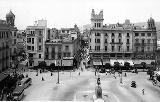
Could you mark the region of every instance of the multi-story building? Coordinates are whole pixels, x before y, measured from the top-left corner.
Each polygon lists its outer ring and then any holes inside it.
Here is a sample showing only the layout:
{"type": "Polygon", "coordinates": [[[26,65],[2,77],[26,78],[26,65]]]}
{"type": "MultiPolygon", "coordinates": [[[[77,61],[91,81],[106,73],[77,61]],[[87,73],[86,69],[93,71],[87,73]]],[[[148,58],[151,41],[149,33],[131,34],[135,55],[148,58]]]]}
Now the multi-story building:
{"type": "Polygon", "coordinates": [[[55,63],[56,66],[58,66],[57,62],[59,61],[59,65],[61,66],[68,67],[72,67],[75,62],[76,59],[77,63],[79,61],[78,54],[77,55],[79,48],[80,50],[79,39],[77,37],[79,33],[78,30],[73,34],[73,30],[75,31],[73,27],[72,29],[70,28],[64,28],[60,30],[57,38],[52,39],[52,37],[48,38],[48,39],[45,44],[45,60],[47,64],[47,66],[49,66],[53,63],[55,63]],[[70,36],[72,35],[76,35],[76,37],[74,36],[70,36]],[[68,32],[72,32],[72,33],[70,33],[68,32]]]}
{"type": "Polygon", "coordinates": [[[0,73],[5,70],[7,70],[10,66],[10,61],[11,49],[10,51],[11,47],[11,35],[10,26],[5,22],[7,21],[1,20],[0,21],[0,73]]]}
{"type": "MultiPolygon", "coordinates": [[[[92,26],[90,30],[90,37],[89,46],[91,58],[93,59],[93,64],[96,65],[102,65],[102,61],[103,59],[103,64],[113,62],[113,61],[110,60],[121,59],[131,59],[132,57],[132,47],[133,33],[131,29],[131,24],[113,24],[106,26],[108,25],[103,25],[103,11],[99,11],[101,12],[99,14],[95,14],[94,10],[92,10],[91,17],[91,24],[92,26]]],[[[112,64],[114,63],[110,63],[112,64]]]]}
{"type": "Polygon", "coordinates": [[[134,50],[133,48],[134,55],[133,57],[135,65],[136,64],[141,64],[139,63],[144,62],[148,65],[151,65],[149,64],[153,61],[154,62],[156,57],[154,56],[156,56],[157,44],[157,35],[156,31],[155,22],[153,19],[154,18],[150,18],[147,23],[148,24],[147,27],[144,28],[140,27],[142,28],[138,27],[135,27],[133,31],[134,32],[133,35],[134,36],[133,43],[134,43],[133,46],[134,50]]]}
{"type": "Polygon", "coordinates": [[[44,57],[45,43],[46,38],[47,26],[47,21],[45,20],[38,20],[37,23],[36,21],[34,26],[27,26],[26,31],[26,52],[28,53],[29,61],[29,67],[31,67],[39,65],[40,62],[43,61],[44,61],[44,57]]]}
{"type": "MultiPolygon", "coordinates": [[[[127,61],[128,62],[132,65],[137,62],[136,54],[139,54],[136,49],[143,49],[141,50],[137,50],[140,51],[147,53],[147,55],[152,54],[155,52],[156,44],[156,32],[153,19],[150,19],[148,22],[148,28],[144,29],[141,27],[137,27],[132,24],[131,24],[129,20],[126,20],[124,24],[122,24],[116,23],[118,24],[103,25],[103,19],[104,21],[103,15],[103,11],[100,11],[100,13],[96,15],[93,8],[91,15],[91,24],[90,35],[89,46],[91,59],[93,60],[93,65],[98,65],[98,66],[106,63],[110,63],[112,66],[116,60],[117,61],[122,65],[127,61]],[[135,43],[137,38],[141,39],[140,41],[144,44],[140,44],[138,48],[136,47],[137,45],[137,43],[135,43]],[[141,36],[137,36],[137,33],[143,34],[141,36]],[[145,45],[144,49],[142,46],[143,45],[144,46],[145,45]],[[134,58],[135,62],[133,60],[134,58]],[[136,33],[136,37],[135,35],[136,33]]],[[[151,61],[151,58],[148,57],[150,61],[151,61]]],[[[145,62],[146,62],[146,60],[142,60],[145,62]]]]}

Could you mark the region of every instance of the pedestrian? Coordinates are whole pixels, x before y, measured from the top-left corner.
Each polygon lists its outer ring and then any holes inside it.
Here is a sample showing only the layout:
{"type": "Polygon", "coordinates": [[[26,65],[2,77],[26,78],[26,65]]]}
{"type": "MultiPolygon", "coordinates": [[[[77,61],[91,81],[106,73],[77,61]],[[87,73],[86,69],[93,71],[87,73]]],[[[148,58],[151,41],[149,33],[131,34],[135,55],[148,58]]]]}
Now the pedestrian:
{"type": "Polygon", "coordinates": [[[44,78],[42,76],[42,81],[44,81],[44,78]]]}
{"type": "Polygon", "coordinates": [[[144,89],[142,89],[142,95],[144,95],[144,89]]]}
{"type": "Polygon", "coordinates": [[[53,75],[51,72],[51,77],[53,75]]]}
{"type": "Polygon", "coordinates": [[[125,72],[125,77],[127,77],[127,74],[125,72]]]}
{"type": "Polygon", "coordinates": [[[116,76],[114,75],[115,80],[116,78],[116,76]]]}
{"type": "Polygon", "coordinates": [[[38,76],[38,73],[35,75],[38,76]]]}
{"type": "Polygon", "coordinates": [[[79,74],[80,76],[80,71],[79,74]]]}

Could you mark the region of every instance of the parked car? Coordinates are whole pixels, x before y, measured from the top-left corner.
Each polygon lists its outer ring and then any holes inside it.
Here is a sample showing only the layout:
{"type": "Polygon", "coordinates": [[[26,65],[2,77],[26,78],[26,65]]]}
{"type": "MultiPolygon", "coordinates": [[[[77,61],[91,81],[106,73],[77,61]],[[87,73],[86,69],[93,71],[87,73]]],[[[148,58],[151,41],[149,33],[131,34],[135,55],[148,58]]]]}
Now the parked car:
{"type": "Polygon", "coordinates": [[[25,78],[22,80],[21,81],[19,86],[24,86],[22,87],[27,88],[30,84],[31,86],[32,80],[31,78],[25,78]]]}
{"type": "Polygon", "coordinates": [[[12,93],[12,96],[11,96],[14,102],[15,101],[19,101],[23,98],[24,94],[24,87],[20,86],[17,86],[12,93]]]}
{"type": "Polygon", "coordinates": [[[134,81],[131,82],[131,87],[137,88],[136,87],[136,82],[134,81]]]}

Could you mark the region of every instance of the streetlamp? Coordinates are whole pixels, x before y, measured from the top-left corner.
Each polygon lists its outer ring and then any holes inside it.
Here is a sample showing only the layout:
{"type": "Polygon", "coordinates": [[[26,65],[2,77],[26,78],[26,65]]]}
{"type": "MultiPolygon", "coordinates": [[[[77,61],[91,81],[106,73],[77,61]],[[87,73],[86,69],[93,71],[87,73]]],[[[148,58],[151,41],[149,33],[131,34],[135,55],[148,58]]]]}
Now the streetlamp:
{"type": "Polygon", "coordinates": [[[57,84],[59,84],[59,60],[58,63],[58,75],[57,84]]]}

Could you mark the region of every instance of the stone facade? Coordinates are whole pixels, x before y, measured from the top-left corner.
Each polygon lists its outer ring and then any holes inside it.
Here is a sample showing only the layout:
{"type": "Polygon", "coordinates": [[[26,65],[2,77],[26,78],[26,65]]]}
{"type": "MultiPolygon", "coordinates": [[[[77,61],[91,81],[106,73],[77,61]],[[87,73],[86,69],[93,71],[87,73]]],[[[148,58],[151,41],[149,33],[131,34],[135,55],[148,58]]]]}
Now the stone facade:
{"type": "Polygon", "coordinates": [[[155,59],[155,53],[157,46],[157,39],[156,28],[154,22],[155,21],[151,18],[148,20],[147,25],[148,23],[147,28],[136,26],[135,27],[133,23],[132,25],[128,19],[122,24],[119,23],[115,24],[103,25],[103,11],[100,11],[100,13],[96,15],[93,8],[91,15],[91,24],[90,35],[89,46],[91,58],[93,59],[93,62],[97,60],[101,63],[101,59],[103,59],[104,64],[108,62],[112,59],[132,60],[132,59],[136,60],[140,59],[144,60],[144,59],[148,60],[152,60],[155,59]],[[145,58],[141,57],[138,55],[145,56],[145,58]],[[140,35],[135,35],[138,33],[140,35]],[[138,39],[139,41],[136,40],[138,39]]]}

